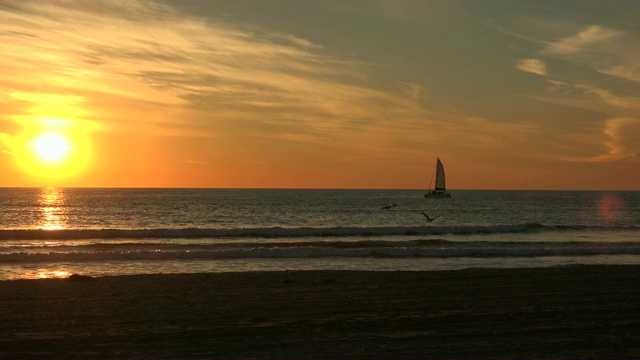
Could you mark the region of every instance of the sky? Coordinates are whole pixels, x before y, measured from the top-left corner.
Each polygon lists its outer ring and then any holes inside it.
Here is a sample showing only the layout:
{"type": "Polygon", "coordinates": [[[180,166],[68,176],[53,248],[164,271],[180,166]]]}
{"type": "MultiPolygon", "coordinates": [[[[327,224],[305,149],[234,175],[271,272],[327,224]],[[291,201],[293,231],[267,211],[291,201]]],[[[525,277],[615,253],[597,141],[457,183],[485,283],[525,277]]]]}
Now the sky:
{"type": "Polygon", "coordinates": [[[640,190],[640,1],[398,0],[300,0],[226,1],[189,0],[173,1],[121,0],[0,1],[0,186],[282,188],[345,188],[428,189],[438,156],[445,165],[448,189],[640,190]],[[52,160],[32,149],[44,134],[61,136],[64,146],[62,158],[52,160]]]}

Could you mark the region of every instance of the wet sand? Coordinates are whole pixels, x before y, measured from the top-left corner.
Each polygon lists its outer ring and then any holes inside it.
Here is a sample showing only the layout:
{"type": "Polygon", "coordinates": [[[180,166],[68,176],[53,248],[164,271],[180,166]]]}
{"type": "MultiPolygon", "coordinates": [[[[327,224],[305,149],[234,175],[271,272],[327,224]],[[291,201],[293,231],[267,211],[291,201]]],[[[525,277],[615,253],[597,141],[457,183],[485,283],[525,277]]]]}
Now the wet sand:
{"type": "Polygon", "coordinates": [[[192,359],[246,358],[433,359],[494,358],[613,359],[640,358],[640,266],[577,266],[539,269],[473,269],[458,271],[414,272],[290,271],[284,272],[125,276],[97,278],[92,281],[69,281],[61,279],[0,281],[0,358],[50,359],[63,358],[101,359],[130,358],[169,358],[192,359]]]}

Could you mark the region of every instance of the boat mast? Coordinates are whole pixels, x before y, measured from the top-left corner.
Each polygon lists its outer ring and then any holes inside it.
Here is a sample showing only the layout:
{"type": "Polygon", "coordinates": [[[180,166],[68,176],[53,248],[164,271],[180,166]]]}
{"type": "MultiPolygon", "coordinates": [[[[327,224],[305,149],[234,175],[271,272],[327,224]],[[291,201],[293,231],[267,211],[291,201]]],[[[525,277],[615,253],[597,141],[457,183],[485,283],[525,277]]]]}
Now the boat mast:
{"type": "Polygon", "coordinates": [[[432,189],[433,180],[436,175],[436,169],[438,168],[434,169],[434,171],[431,178],[428,189],[432,189]]]}

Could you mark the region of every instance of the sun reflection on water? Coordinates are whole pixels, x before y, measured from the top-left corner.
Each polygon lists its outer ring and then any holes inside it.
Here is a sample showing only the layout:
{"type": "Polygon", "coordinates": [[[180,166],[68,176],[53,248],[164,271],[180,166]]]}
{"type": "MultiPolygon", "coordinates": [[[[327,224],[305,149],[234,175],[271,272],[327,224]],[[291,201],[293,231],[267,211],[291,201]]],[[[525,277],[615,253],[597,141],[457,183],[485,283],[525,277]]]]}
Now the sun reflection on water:
{"type": "Polygon", "coordinates": [[[602,220],[609,222],[613,222],[621,219],[625,214],[625,204],[621,198],[613,194],[608,194],[600,199],[598,206],[598,211],[600,216],[602,220]]]}
{"type": "Polygon", "coordinates": [[[66,228],[67,223],[64,211],[65,199],[65,194],[61,191],[55,188],[43,188],[41,191],[38,201],[38,205],[41,211],[40,222],[37,226],[39,229],[50,230],[58,230],[66,228]]]}
{"type": "Polygon", "coordinates": [[[36,277],[40,279],[57,278],[67,278],[70,274],[68,271],[54,270],[41,269],[37,271],[36,277]]]}

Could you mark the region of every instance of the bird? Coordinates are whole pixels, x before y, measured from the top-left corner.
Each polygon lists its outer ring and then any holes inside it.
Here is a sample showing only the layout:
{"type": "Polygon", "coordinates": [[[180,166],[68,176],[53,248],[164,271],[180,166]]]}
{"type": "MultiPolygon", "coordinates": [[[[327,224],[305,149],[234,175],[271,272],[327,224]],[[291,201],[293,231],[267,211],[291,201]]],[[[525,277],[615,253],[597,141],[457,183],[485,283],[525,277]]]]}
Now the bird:
{"type": "Polygon", "coordinates": [[[398,204],[394,204],[390,205],[384,206],[380,209],[387,210],[388,210],[392,208],[392,207],[396,207],[397,205],[398,204]]]}
{"type": "Polygon", "coordinates": [[[441,216],[439,215],[438,215],[432,218],[428,216],[429,215],[425,213],[425,212],[421,210],[421,213],[424,215],[428,222],[432,222],[433,221],[437,218],[441,216]]]}

